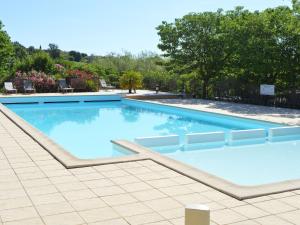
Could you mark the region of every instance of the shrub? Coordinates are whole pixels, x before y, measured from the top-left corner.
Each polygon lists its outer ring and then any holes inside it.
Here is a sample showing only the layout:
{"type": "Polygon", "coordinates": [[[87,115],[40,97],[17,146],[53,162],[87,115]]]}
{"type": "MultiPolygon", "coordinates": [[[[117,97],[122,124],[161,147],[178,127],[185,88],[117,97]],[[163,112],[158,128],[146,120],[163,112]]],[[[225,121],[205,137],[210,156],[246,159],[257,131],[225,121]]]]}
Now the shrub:
{"type": "Polygon", "coordinates": [[[36,91],[41,93],[50,92],[56,91],[57,87],[56,86],[55,80],[51,77],[47,75],[43,72],[38,72],[33,70],[27,73],[25,72],[16,72],[14,83],[16,87],[19,91],[23,91],[23,80],[28,79],[26,80],[31,80],[36,89],[36,91]]]}
{"type": "Polygon", "coordinates": [[[60,73],[64,73],[65,71],[65,67],[63,65],[59,64],[54,64],[54,69],[55,67],[56,72],[60,73]]]}
{"type": "Polygon", "coordinates": [[[134,71],[126,71],[120,78],[120,84],[121,88],[130,90],[129,91],[129,93],[132,93],[132,88],[134,91],[138,88],[141,88],[142,86],[142,77],[141,73],[134,71]]]}
{"type": "Polygon", "coordinates": [[[53,72],[54,68],[54,63],[49,54],[42,51],[39,51],[33,55],[32,62],[32,69],[37,71],[41,71],[45,73],[49,73],[53,72]]]}
{"type": "Polygon", "coordinates": [[[13,59],[14,49],[12,44],[11,43],[10,38],[7,33],[3,30],[3,25],[1,21],[0,22],[0,84],[2,87],[2,82],[6,80],[9,76],[8,75],[11,71],[13,64],[13,59]]]}
{"type": "Polygon", "coordinates": [[[99,86],[95,80],[87,80],[86,83],[86,87],[87,91],[90,91],[95,92],[99,90],[99,86]]]}
{"type": "Polygon", "coordinates": [[[28,56],[17,65],[17,70],[22,71],[29,72],[33,70],[38,71],[40,71],[48,74],[49,73],[53,73],[55,70],[54,63],[48,53],[42,51],[38,51],[32,55],[28,56]]]}
{"type": "Polygon", "coordinates": [[[68,76],[67,78],[71,84],[72,87],[78,90],[87,91],[98,91],[98,86],[96,80],[95,82],[96,78],[92,73],[89,72],[76,69],[77,70],[69,70],[66,72],[68,76]]]}
{"type": "Polygon", "coordinates": [[[91,73],[85,71],[79,70],[68,70],[67,73],[67,75],[73,78],[80,78],[86,80],[90,80],[94,78],[94,75],[91,73]]]}

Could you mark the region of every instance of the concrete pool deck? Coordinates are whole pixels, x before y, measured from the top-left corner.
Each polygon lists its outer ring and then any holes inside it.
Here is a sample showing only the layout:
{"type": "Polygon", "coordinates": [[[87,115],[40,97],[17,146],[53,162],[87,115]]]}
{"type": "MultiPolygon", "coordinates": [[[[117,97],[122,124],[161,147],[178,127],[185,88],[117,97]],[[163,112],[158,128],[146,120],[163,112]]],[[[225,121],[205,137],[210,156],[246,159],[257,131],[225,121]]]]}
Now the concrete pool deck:
{"type": "Polygon", "coordinates": [[[258,106],[259,105],[241,104],[228,102],[216,101],[197,99],[161,99],[152,101],[154,102],[180,107],[191,109],[201,110],[201,111],[217,113],[228,115],[236,116],[253,119],[268,121],[278,123],[282,123],[290,125],[300,125],[300,110],[296,109],[280,108],[276,107],[258,106]]]}
{"type": "MultiPolygon", "coordinates": [[[[240,201],[156,163],[150,160],[146,160],[72,169],[66,169],[44,149],[4,115],[0,112],[0,225],[14,225],[18,224],[27,225],[41,224],[52,225],[71,225],[75,224],[106,225],[146,224],[151,225],[183,225],[184,205],[192,203],[204,204],[210,207],[212,211],[211,217],[212,225],[221,224],[249,225],[254,224],[271,225],[300,224],[300,190],[293,191],[240,201]]],[[[182,104],[177,100],[166,100],[171,104],[182,104]]],[[[184,106],[192,103],[188,102],[194,100],[181,100],[184,106]]]]}

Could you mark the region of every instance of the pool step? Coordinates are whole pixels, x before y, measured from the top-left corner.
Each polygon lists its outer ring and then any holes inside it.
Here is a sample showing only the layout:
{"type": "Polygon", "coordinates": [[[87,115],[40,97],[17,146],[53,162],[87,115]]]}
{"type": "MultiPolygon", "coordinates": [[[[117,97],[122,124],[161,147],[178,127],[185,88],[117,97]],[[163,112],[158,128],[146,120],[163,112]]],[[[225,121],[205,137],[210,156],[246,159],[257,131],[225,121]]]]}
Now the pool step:
{"type": "Polygon", "coordinates": [[[141,137],[135,138],[135,142],[139,144],[147,147],[151,147],[166,146],[179,145],[180,141],[179,140],[179,136],[177,135],[169,135],[167,136],[161,136],[145,137],[141,137]]]}
{"type": "MultiPolygon", "coordinates": [[[[242,145],[259,144],[267,142],[265,141],[293,140],[300,139],[300,126],[293,127],[286,127],[272,128],[268,130],[262,129],[236,130],[230,131],[228,135],[223,132],[195,133],[185,135],[185,140],[183,145],[181,145],[181,149],[187,150],[191,150],[199,148],[210,148],[221,147],[227,145],[242,145]]],[[[167,136],[141,137],[135,138],[135,142],[146,147],[155,147],[180,146],[180,137],[177,135],[169,135],[167,136]]]]}

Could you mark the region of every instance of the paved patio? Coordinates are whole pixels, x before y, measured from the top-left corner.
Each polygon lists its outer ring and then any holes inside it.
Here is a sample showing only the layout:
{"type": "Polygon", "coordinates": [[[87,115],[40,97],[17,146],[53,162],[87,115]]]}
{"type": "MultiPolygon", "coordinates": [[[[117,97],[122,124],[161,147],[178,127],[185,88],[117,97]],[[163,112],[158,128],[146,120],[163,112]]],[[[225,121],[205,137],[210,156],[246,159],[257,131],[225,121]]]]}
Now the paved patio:
{"type": "Polygon", "coordinates": [[[262,120],[279,123],[284,123],[290,125],[300,125],[300,110],[296,109],[281,108],[261,106],[257,105],[243,104],[219,101],[215,101],[199,99],[162,99],[153,101],[156,102],[175,106],[193,109],[200,110],[208,112],[219,113],[227,115],[239,116],[252,119],[257,119],[262,120]]]}
{"type": "Polygon", "coordinates": [[[193,180],[181,175],[150,160],[73,169],[66,169],[49,154],[0,112],[0,225],[84,225],[137,225],[141,224],[154,225],[184,225],[184,205],[191,203],[207,204],[211,209],[211,224],[246,225],[277,225],[300,224],[300,191],[295,191],[261,197],[243,201],[239,201],[193,180]]]}

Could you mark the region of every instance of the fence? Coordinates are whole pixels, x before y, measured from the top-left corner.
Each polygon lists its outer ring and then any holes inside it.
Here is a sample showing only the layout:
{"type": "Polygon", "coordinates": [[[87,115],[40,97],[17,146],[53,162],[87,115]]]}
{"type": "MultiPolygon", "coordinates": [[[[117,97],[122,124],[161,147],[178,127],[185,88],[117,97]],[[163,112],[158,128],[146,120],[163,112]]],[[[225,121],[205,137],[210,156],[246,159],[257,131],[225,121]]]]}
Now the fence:
{"type": "Polygon", "coordinates": [[[213,100],[227,101],[230,102],[242,103],[259,105],[272,106],[288,108],[300,109],[300,94],[287,94],[289,95],[280,94],[278,95],[274,96],[265,96],[255,95],[242,97],[240,96],[228,96],[214,97],[213,100]]]}

